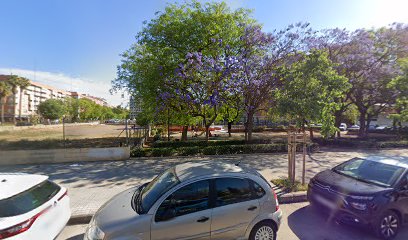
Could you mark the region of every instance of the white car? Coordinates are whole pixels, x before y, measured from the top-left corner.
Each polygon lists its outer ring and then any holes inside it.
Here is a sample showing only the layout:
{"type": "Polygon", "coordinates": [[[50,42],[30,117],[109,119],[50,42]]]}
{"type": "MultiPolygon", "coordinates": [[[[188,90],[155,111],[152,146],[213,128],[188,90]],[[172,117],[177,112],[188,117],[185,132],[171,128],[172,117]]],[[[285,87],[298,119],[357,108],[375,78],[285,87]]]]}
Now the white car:
{"type": "Polygon", "coordinates": [[[49,180],[47,176],[16,173],[0,173],[0,239],[15,240],[51,240],[56,238],[66,225],[71,215],[70,204],[70,200],[67,194],[67,189],[56,184],[49,180]]]}
{"type": "Polygon", "coordinates": [[[339,130],[342,131],[346,131],[347,129],[347,124],[345,123],[341,123],[339,127],[339,130]]]}

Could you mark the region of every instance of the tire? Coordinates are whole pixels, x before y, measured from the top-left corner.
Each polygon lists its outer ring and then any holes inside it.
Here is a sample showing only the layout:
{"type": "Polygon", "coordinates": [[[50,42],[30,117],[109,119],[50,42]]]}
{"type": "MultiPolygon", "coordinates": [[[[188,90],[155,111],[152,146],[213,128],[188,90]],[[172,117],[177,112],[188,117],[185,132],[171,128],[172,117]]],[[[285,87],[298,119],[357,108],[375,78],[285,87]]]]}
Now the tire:
{"type": "Polygon", "coordinates": [[[394,212],[389,210],[383,213],[379,219],[375,227],[376,232],[378,237],[385,240],[390,240],[395,238],[398,233],[401,224],[399,216],[394,212]]]}
{"type": "Polygon", "coordinates": [[[249,240],[276,240],[277,232],[276,228],[274,224],[268,221],[264,221],[255,225],[252,230],[250,234],[249,240]]]}

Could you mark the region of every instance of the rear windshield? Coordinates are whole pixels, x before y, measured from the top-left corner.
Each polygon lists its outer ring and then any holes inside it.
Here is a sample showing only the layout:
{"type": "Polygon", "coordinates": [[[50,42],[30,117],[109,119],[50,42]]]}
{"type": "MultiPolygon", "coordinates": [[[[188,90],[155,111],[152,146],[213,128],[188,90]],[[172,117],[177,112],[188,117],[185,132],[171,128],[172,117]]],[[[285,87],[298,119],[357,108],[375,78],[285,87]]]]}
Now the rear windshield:
{"type": "Polygon", "coordinates": [[[26,213],[42,205],[48,201],[58,193],[60,189],[60,187],[54,183],[49,181],[45,181],[27,190],[12,197],[6,199],[0,200],[0,217],[10,217],[15,216],[26,213]]]}

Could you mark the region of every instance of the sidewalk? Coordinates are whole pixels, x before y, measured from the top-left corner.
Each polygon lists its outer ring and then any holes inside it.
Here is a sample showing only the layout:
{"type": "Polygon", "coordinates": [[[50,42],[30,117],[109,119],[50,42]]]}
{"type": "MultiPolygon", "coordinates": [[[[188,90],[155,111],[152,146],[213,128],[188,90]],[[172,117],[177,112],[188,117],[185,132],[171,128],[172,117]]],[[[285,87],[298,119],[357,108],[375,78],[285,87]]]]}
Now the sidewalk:
{"type": "MultiPolygon", "coordinates": [[[[173,165],[188,161],[199,161],[206,160],[223,161],[235,163],[241,160],[241,164],[251,166],[258,170],[268,180],[275,178],[283,177],[287,175],[287,154],[253,154],[198,157],[166,158],[147,158],[139,159],[137,158],[125,161],[107,162],[98,162],[55,164],[45,164],[30,166],[2,166],[0,172],[22,172],[36,174],[44,174],[50,176],[50,179],[68,188],[68,193],[71,199],[72,217],[93,215],[99,208],[103,204],[112,197],[118,193],[127,189],[141,184],[150,180],[159,173],[173,165]]],[[[376,155],[408,157],[408,149],[376,150],[330,149],[322,149],[322,152],[312,154],[311,157],[307,156],[306,161],[306,177],[307,181],[317,173],[323,170],[327,169],[353,157],[362,157],[370,155],[376,155]]],[[[301,165],[302,155],[297,155],[297,178],[301,178],[301,165]]]]}

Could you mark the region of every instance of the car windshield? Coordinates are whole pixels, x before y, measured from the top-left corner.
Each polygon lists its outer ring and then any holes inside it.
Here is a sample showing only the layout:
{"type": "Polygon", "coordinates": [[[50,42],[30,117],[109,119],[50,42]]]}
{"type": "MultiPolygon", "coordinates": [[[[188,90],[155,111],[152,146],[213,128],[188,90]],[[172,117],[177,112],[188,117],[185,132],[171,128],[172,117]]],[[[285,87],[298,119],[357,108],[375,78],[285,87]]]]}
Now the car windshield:
{"type": "Polygon", "coordinates": [[[0,217],[10,217],[19,215],[24,214],[42,205],[48,201],[58,193],[61,188],[57,185],[49,181],[45,181],[23,192],[11,197],[6,199],[0,200],[0,217]]]}
{"type": "Polygon", "coordinates": [[[143,188],[139,197],[139,205],[140,213],[146,213],[151,207],[162,195],[180,182],[175,173],[175,168],[171,168],[159,175],[152,181],[143,188]]]}
{"type": "Polygon", "coordinates": [[[361,181],[375,184],[380,186],[389,187],[394,183],[399,176],[404,172],[404,168],[392,165],[379,162],[356,158],[339,165],[332,169],[337,173],[351,177],[361,181]]]}

